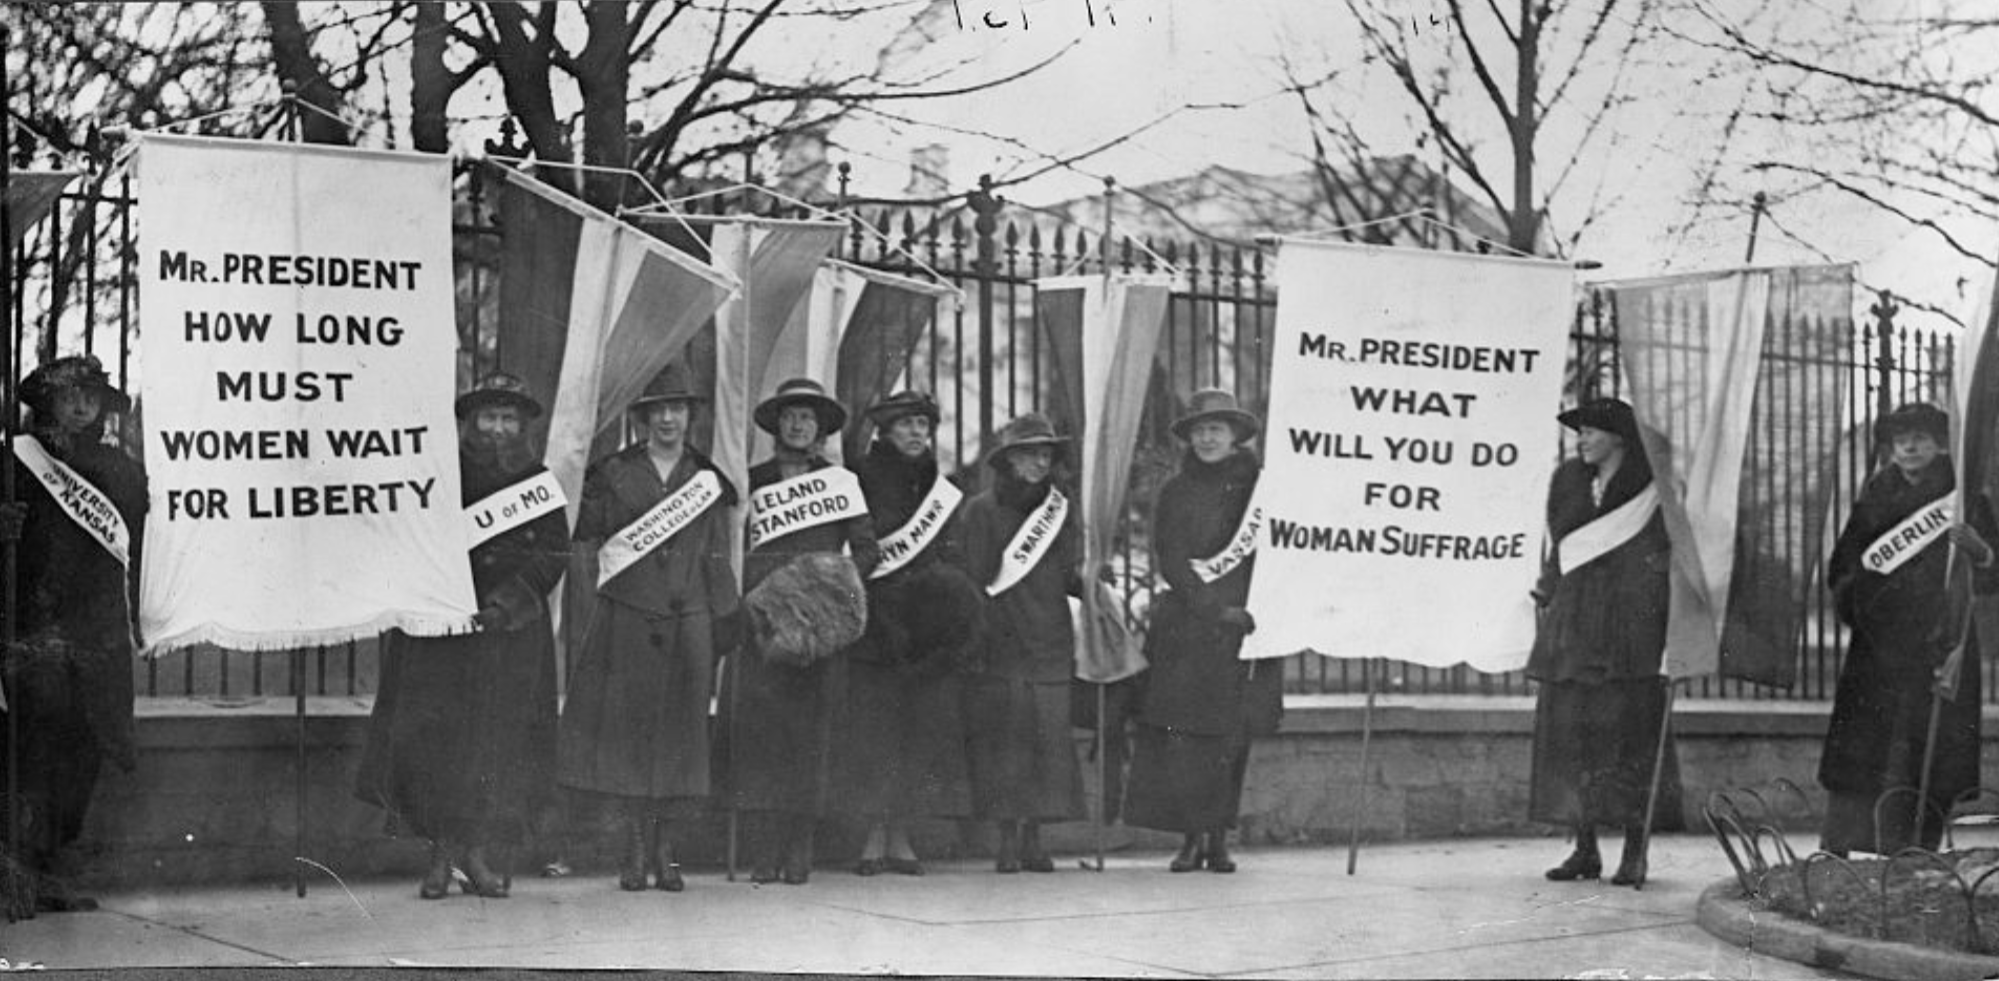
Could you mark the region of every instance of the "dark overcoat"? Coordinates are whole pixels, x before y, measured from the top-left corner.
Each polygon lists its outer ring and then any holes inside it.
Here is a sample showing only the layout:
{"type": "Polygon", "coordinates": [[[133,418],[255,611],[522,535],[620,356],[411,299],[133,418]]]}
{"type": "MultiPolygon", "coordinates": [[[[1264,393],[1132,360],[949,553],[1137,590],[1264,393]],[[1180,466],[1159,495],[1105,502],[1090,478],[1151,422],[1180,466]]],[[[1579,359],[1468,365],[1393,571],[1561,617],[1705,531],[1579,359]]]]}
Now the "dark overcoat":
{"type": "MultiPolygon", "coordinates": [[[[736,492],[718,471],[723,497],[673,537],[598,588],[595,608],[572,674],[560,729],[557,779],[565,786],[597,793],[654,800],[700,798],[711,793],[709,716],[716,656],[713,634],[716,618],[735,614],[740,601],[728,553],[736,492]]],[[[574,537],[578,547],[596,550],[609,535],[623,529],[713,463],[690,446],[664,481],[641,443],[601,460],[586,475],[574,537]]]]}
{"type": "MultiPolygon", "coordinates": [[[[411,637],[396,630],[385,638],[379,684],[356,788],[358,798],[388,810],[391,832],[437,840],[518,840],[554,786],[557,708],[555,654],[547,599],[564,572],[570,552],[570,534],[563,509],[557,509],[479,543],[469,554],[479,608],[498,608],[503,619],[477,633],[442,637],[411,637]]],[[[547,470],[539,465],[509,474],[478,454],[460,454],[463,501],[468,505],[547,470]]]]}

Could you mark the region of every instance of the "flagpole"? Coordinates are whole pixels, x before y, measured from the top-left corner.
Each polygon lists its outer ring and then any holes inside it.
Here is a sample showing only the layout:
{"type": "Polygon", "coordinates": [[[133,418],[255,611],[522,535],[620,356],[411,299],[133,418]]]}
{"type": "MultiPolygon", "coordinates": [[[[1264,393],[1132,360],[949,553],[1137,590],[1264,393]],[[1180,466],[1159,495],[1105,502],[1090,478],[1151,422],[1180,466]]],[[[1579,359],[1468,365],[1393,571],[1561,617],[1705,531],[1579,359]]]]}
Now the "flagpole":
{"type": "MultiPolygon", "coordinates": [[[[307,846],[308,802],[307,753],[306,739],[307,717],[305,654],[303,647],[292,650],[290,658],[295,707],[295,808],[296,812],[293,869],[296,897],[306,898],[308,890],[304,860],[307,846]]],[[[283,116],[279,134],[281,142],[296,142],[299,137],[300,118],[295,87],[288,81],[284,83],[283,116]]],[[[296,168],[292,174],[295,201],[297,191],[296,168]]]]}
{"type": "MultiPolygon", "coordinates": [[[[1671,717],[1677,688],[1675,681],[1669,677],[1666,681],[1664,702],[1649,785],[1643,823],[1637,832],[1641,837],[1641,841],[1649,850],[1649,837],[1654,821],[1661,782],[1664,761],[1669,739],[1671,717]]],[[[1642,865],[1634,889],[1642,890],[1645,878],[1645,870],[1642,865]]]]}
{"type": "MultiPolygon", "coordinates": [[[[6,667],[0,675],[0,708],[7,714],[6,793],[6,854],[0,858],[10,862],[20,853],[19,790],[19,712],[6,701],[14,680],[17,609],[17,537],[10,535],[0,542],[0,664],[6,667]]],[[[18,420],[18,358],[15,350],[12,313],[13,262],[15,255],[11,206],[0,203],[0,248],[6,249],[7,264],[0,271],[0,360],[4,360],[5,401],[4,415],[0,415],[0,505],[14,507],[16,496],[13,436],[18,420]]],[[[0,202],[11,179],[11,122],[0,112],[0,202]]],[[[11,103],[10,81],[0,60],[0,103],[11,103]]],[[[11,47],[11,29],[0,24],[0,51],[11,47]]],[[[0,868],[0,879],[14,873],[0,868]]]]}
{"type": "Polygon", "coordinates": [[[1376,702],[1377,681],[1372,658],[1362,660],[1362,667],[1366,696],[1364,705],[1358,788],[1351,824],[1346,872],[1350,876],[1355,875],[1361,826],[1366,809],[1368,781],[1368,767],[1371,744],[1372,720],[1376,702]]]}
{"type": "MultiPolygon", "coordinates": [[[[1109,818],[1107,684],[1099,681],[1096,685],[1096,759],[1098,798],[1095,830],[1095,871],[1102,872],[1105,868],[1105,840],[1109,818]]],[[[1098,634],[1099,607],[1096,586],[1097,566],[1103,559],[1092,543],[1084,585],[1086,647],[1091,665],[1101,664],[1101,639],[1098,634]]],[[[1115,182],[1114,177],[1106,176],[1103,180],[1104,213],[1099,245],[1099,256],[1102,279],[1102,302],[1108,304],[1110,283],[1110,242],[1115,182]]],[[[1084,417],[1085,439],[1093,438],[1092,423],[1102,420],[1088,420],[1084,406],[1076,408],[1084,417]]],[[[1087,529],[1086,542],[1093,543],[1098,540],[1097,529],[1087,529]]],[[[1115,520],[1109,515],[1096,515],[1099,521],[1115,520]]]]}
{"type": "MultiPolygon", "coordinates": [[[[741,806],[737,754],[741,678],[739,661],[746,653],[749,639],[746,635],[732,654],[729,717],[729,743],[728,752],[730,797],[727,881],[736,881],[741,806]]],[[[745,339],[754,334],[752,292],[750,280],[752,252],[751,243],[752,226],[746,224],[736,244],[737,267],[741,288],[739,300],[742,312],[741,320],[745,339]]],[[[750,390],[749,359],[745,353],[740,389],[744,393],[745,405],[755,396],[750,390]]],[[[738,432],[737,436],[743,440],[740,462],[747,474],[751,441],[747,432],[738,432]]],[[[738,587],[741,592],[743,568],[746,564],[747,541],[743,543],[737,567],[738,587]]],[[[717,415],[719,420],[722,373],[728,366],[717,363],[717,415]]],[[[732,530],[732,539],[742,542],[742,527],[739,521],[732,530]]],[[[744,500],[748,497],[748,483],[745,475],[744,500]]],[[[748,613],[744,611],[744,623],[748,624],[748,613]]],[[[766,833],[775,833],[774,829],[766,827],[766,833]]]]}

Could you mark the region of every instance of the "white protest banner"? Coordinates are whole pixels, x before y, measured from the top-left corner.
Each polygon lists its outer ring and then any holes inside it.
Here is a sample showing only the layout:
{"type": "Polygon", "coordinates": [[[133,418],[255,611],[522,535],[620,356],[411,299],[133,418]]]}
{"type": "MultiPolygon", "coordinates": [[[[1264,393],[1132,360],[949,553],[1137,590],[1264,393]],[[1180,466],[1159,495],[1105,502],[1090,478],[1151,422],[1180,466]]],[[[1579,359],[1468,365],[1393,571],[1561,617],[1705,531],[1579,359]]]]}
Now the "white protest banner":
{"type": "Polygon", "coordinates": [[[1573,296],[1573,268],[1562,262],[1285,240],[1276,265],[1278,295],[1264,469],[1255,499],[1266,520],[1249,601],[1258,628],[1243,645],[1243,659],[1278,657],[1306,650],[1339,657],[1386,657],[1439,667],[1464,662],[1487,672],[1523,666],[1533,641],[1534,617],[1529,592],[1538,574],[1548,474],[1557,454],[1564,349],[1573,296]]]}
{"type": "Polygon", "coordinates": [[[471,629],[474,606],[452,407],[456,345],[449,161],[441,156],[147,134],[139,150],[142,392],[150,498],[142,572],[141,625],[149,654],[206,642],[239,649],[279,649],[344,641],[395,628],[426,636],[471,629]]]}

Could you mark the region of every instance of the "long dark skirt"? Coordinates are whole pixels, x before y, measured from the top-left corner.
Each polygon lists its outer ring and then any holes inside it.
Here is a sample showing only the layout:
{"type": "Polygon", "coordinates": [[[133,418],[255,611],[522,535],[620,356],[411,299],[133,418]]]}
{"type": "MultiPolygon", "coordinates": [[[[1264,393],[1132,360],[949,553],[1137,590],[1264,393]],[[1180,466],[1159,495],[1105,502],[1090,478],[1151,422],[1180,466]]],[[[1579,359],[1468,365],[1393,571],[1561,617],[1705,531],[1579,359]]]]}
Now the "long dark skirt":
{"type": "Polygon", "coordinates": [[[963,817],[972,813],[960,679],[953,675],[924,675],[903,667],[854,660],[848,662],[847,696],[834,741],[831,809],[872,821],[916,816],[963,817]]]}
{"type": "MultiPolygon", "coordinates": [[[[22,841],[17,853],[38,869],[47,870],[59,849],[79,837],[101,766],[103,750],[88,717],[86,674],[59,658],[22,660],[11,691],[11,710],[19,713],[18,782],[23,804],[22,841]]],[[[0,761],[8,751],[6,713],[0,713],[0,761]]],[[[0,783],[0,804],[4,804],[5,783],[0,783]]],[[[0,836],[5,836],[7,822],[0,820],[0,836]]]]}
{"type": "Polygon", "coordinates": [[[560,727],[557,781],[567,788],[622,798],[658,801],[705,797],[711,792],[709,707],[713,688],[714,664],[711,617],[704,612],[654,619],[631,607],[600,598],[589,635],[577,659],[560,727]]]}
{"type": "Polygon", "coordinates": [[[1206,735],[1186,733],[1148,725],[1139,725],[1125,816],[1126,824],[1162,830],[1192,833],[1235,827],[1251,742],[1241,735],[1206,735]]]}
{"type": "Polygon", "coordinates": [[[803,667],[771,663],[749,643],[732,656],[721,691],[716,761],[726,802],[747,811],[767,811],[816,816],[825,813],[828,791],[828,756],[834,711],[845,684],[846,660],[837,656],[803,667]]]}
{"type": "MultiPolygon", "coordinates": [[[[1542,682],[1536,706],[1529,815],[1532,820],[1571,827],[1582,824],[1633,827],[1642,825],[1666,701],[1665,680],[1645,678],[1599,684],[1542,682]]],[[[1653,830],[1676,830],[1683,826],[1677,750],[1669,737],[1660,777],[1653,830]]]]}
{"type": "MultiPolygon", "coordinates": [[[[1832,792],[1829,796],[1827,811],[1821,834],[1821,849],[1838,853],[1864,852],[1891,855],[1916,843],[1914,832],[1915,793],[1895,794],[1883,801],[1879,795],[1841,792],[1832,792]],[[1881,817],[1878,840],[1875,818],[1877,803],[1881,817]]],[[[1940,845],[1946,818],[1934,807],[1925,814],[1921,846],[1934,851],[1940,845]]]]}
{"type": "Polygon", "coordinates": [[[968,680],[965,694],[973,815],[988,820],[1062,821],[1079,819],[1085,815],[1081,774],[1070,729],[1069,682],[1043,684],[986,676],[968,680]]]}

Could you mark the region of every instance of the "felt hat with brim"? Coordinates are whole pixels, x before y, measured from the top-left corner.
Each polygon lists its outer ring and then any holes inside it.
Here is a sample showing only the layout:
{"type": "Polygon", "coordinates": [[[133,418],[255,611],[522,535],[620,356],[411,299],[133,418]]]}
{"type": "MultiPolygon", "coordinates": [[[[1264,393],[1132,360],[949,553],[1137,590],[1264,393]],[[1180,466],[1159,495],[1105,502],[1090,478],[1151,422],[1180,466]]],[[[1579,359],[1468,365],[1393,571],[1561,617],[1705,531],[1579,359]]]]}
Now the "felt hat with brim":
{"type": "Polygon", "coordinates": [[[879,428],[886,429],[899,419],[909,416],[920,415],[929,419],[934,427],[941,421],[941,413],[937,402],[927,393],[911,390],[904,390],[888,396],[867,409],[867,417],[879,428]]]}
{"type": "Polygon", "coordinates": [[[104,411],[122,413],[130,411],[131,399],[121,390],[112,384],[100,361],[93,354],[53,359],[37,367],[23,380],[20,391],[21,400],[38,412],[52,411],[57,391],[64,389],[80,389],[97,393],[100,397],[104,411]]]}
{"type": "Polygon", "coordinates": [[[706,402],[706,396],[694,390],[684,367],[678,363],[671,363],[662,368],[647,385],[640,395],[628,405],[628,411],[638,411],[653,404],[668,402],[706,402]]]}
{"type": "Polygon", "coordinates": [[[1882,443],[1890,442],[1896,435],[1907,432],[1922,432],[1930,434],[1939,445],[1946,444],[1949,438],[1949,417],[1942,409],[1927,403],[1907,403],[1896,408],[1876,421],[1874,431],[1876,441],[1882,443]]]}
{"type": "Polygon", "coordinates": [[[1587,427],[1609,432],[1619,436],[1629,445],[1638,447],[1640,436],[1632,407],[1620,399],[1604,397],[1590,400],[1559,414],[1557,418],[1561,424],[1571,429],[1587,427]]]}
{"type": "Polygon", "coordinates": [[[781,383],[774,394],[754,407],[753,419],[759,428],[775,436],[780,415],[785,408],[800,404],[812,408],[817,417],[820,436],[836,433],[845,426],[846,410],[835,400],[828,396],[820,383],[809,379],[795,378],[781,383]]]}
{"type": "Polygon", "coordinates": [[[518,410],[525,419],[534,419],[543,414],[543,406],[529,394],[525,383],[516,376],[503,372],[495,372],[482,379],[471,389],[458,397],[454,404],[455,415],[461,420],[467,419],[483,408],[494,406],[509,406],[518,410]]]}
{"type": "Polygon", "coordinates": [[[1236,396],[1228,390],[1219,388],[1208,388],[1195,391],[1189,398],[1189,412],[1172,423],[1171,431],[1182,440],[1189,439],[1194,426],[1203,421],[1214,420],[1225,421],[1234,430],[1236,443],[1242,443],[1254,438],[1260,431],[1260,420],[1254,415],[1240,408],[1236,396]]]}
{"type": "Polygon", "coordinates": [[[987,458],[988,466],[998,467],[1008,454],[1015,450],[1037,447],[1050,447],[1058,461],[1064,457],[1069,438],[1057,435],[1052,422],[1044,414],[1029,412],[1007,423],[999,432],[997,444],[987,458]]]}

